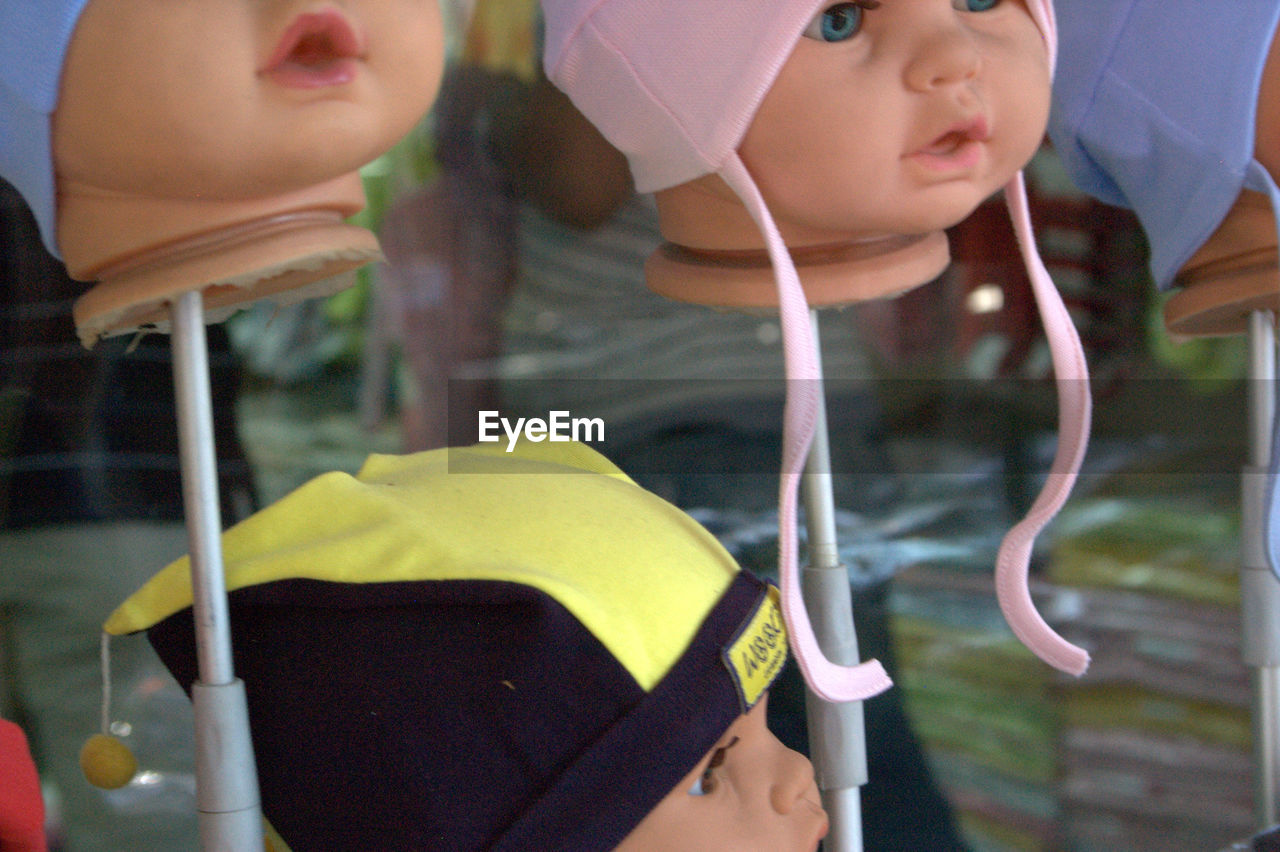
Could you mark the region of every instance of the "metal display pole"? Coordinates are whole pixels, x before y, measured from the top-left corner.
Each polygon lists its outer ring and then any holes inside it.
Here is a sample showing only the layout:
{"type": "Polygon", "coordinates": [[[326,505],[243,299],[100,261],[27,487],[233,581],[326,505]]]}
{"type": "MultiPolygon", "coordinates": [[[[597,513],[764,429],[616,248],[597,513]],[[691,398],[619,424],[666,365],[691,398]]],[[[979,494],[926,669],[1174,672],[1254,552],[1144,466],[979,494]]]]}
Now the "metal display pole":
{"type": "Polygon", "coordinates": [[[195,724],[196,797],[202,852],[253,852],[264,848],[264,833],[243,682],[235,677],[232,661],[229,616],[221,547],[221,526],[203,298],[197,290],[181,295],[172,306],[172,342],[184,508],[188,533],[199,680],[192,687],[195,724]]]}
{"type": "MultiPolygon", "coordinates": [[[[846,567],[840,561],[837,542],[829,441],[824,393],[819,393],[815,434],[801,481],[808,539],[808,563],[800,574],[804,600],[821,650],[833,663],[852,666],[860,662],[854,625],[851,586],[846,567]]],[[[824,701],[806,688],[806,712],[811,756],[824,806],[830,818],[830,829],[823,848],[829,852],[859,852],[863,849],[860,787],[868,781],[863,706],[861,701],[834,704],[824,701]]],[[[810,310],[816,349],[821,353],[817,310],[810,310]]]]}
{"type": "Polygon", "coordinates": [[[1249,462],[1242,473],[1242,507],[1241,530],[1242,545],[1241,586],[1242,657],[1253,670],[1254,694],[1253,720],[1254,736],[1255,811],[1259,826],[1264,828],[1278,822],[1280,789],[1280,582],[1268,566],[1264,537],[1268,471],[1276,406],[1275,390],[1276,360],[1274,314],[1258,311],[1249,315],[1248,336],[1249,362],[1249,462]]]}

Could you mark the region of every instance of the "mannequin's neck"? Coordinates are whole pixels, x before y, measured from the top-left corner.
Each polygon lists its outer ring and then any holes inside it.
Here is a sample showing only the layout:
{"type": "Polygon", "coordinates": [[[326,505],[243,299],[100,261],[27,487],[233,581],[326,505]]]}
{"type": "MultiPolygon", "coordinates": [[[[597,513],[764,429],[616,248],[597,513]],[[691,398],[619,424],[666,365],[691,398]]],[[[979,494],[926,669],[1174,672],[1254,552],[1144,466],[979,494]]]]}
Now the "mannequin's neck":
{"type": "MultiPolygon", "coordinates": [[[[667,241],[646,263],[646,280],[651,290],[675,300],[725,307],[768,310],[777,306],[777,286],[762,230],[721,179],[709,176],[656,193],[662,235],[667,241]]],[[[908,236],[896,235],[868,238],[807,229],[783,222],[778,225],[810,305],[815,307],[847,304],[895,296],[935,279],[949,264],[949,248],[944,232],[908,236]]]]}
{"type": "Polygon", "coordinates": [[[227,201],[154,198],[117,193],[61,182],[59,188],[58,243],[71,277],[96,283],[77,301],[74,311],[78,333],[86,346],[103,336],[125,333],[144,326],[166,326],[170,301],[183,293],[201,289],[207,310],[224,313],[262,298],[296,290],[296,298],[339,288],[332,278],[381,256],[375,236],[363,229],[349,225],[343,220],[363,207],[365,198],[360,176],[354,173],[318,186],[271,198],[227,201]]]}

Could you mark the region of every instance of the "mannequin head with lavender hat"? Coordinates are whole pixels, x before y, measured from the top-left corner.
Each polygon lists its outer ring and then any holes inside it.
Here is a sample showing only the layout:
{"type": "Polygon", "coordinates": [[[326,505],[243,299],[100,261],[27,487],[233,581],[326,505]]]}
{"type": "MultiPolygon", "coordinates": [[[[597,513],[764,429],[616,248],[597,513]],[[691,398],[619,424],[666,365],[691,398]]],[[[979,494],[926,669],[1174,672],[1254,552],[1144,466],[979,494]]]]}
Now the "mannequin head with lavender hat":
{"type": "Polygon", "coordinates": [[[1069,176],[1080,188],[1107,203],[1134,210],[1147,236],[1153,284],[1171,295],[1164,305],[1165,328],[1178,338],[1243,333],[1253,312],[1278,308],[1275,209],[1280,209],[1280,9],[1275,2],[1227,3],[1210,18],[1199,19],[1203,8],[1192,0],[1119,0],[1106,4],[1058,0],[1064,59],[1054,92],[1049,134],[1069,176]],[[1198,18],[1196,27],[1170,26],[1188,14],[1198,18]],[[1222,61],[1227,44],[1231,61],[1222,61]]]}
{"type": "Polygon", "coordinates": [[[35,212],[45,243],[78,279],[102,281],[76,308],[85,342],[157,320],[174,293],[203,288],[212,307],[238,304],[328,278],[378,256],[376,239],[342,222],[365,205],[358,168],[386,152],[422,117],[433,99],[442,71],[442,27],[438,5],[431,0],[272,0],[179,0],[158,4],[145,0],[11,0],[0,11],[0,110],[13,135],[0,141],[0,174],[17,186],[35,212]]]}

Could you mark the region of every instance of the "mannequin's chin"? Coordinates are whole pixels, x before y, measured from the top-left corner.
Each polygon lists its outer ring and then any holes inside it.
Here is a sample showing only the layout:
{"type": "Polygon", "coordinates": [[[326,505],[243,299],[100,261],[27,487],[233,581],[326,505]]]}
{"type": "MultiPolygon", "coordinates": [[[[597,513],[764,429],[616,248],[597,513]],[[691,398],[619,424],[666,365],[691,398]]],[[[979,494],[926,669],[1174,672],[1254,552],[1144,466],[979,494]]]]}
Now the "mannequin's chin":
{"type": "Polygon", "coordinates": [[[815,246],[842,243],[865,243],[888,242],[950,229],[965,221],[985,202],[1000,192],[1002,185],[994,190],[970,187],[934,193],[914,211],[905,210],[892,216],[886,216],[879,210],[870,209],[853,212],[842,218],[787,218],[784,212],[770,208],[785,243],[790,247],[815,246]]]}

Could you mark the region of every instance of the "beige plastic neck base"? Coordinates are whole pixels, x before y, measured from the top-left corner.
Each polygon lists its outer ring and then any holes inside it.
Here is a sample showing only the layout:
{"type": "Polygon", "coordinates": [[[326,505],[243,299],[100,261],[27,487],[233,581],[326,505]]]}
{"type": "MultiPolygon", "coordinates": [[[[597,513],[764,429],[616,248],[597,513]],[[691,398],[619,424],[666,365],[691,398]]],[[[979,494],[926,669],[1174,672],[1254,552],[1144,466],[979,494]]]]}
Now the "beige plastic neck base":
{"type": "MultiPolygon", "coordinates": [[[[829,307],[894,297],[937,278],[949,264],[950,256],[946,234],[941,231],[923,235],[885,238],[872,241],[802,247],[789,249],[810,307],[829,307]]],[[[675,300],[717,307],[764,311],[778,308],[777,286],[771,261],[764,249],[696,249],[665,242],[648,260],[645,267],[647,286],[656,293],[675,300]]]]}
{"type": "Polygon", "coordinates": [[[365,206],[361,178],[355,173],[281,197],[243,201],[211,201],[127,197],[60,186],[59,242],[71,276],[98,282],[76,301],[73,311],[79,337],[87,348],[103,337],[129,333],[144,328],[168,331],[170,303],[180,295],[196,290],[203,291],[207,320],[216,323],[238,309],[269,296],[283,303],[328,294],[350,286],[352,270],[382,257],[376,236],[343,220],[365,206]]]}
{"type": "Polygon", "coordinates": [[[1235,335],[1245,333],[1249,315],[1258,310],[1280,311],[1280,277],[1278,273],[1277,236],[1273,213],[1265,195],[1245,189],[1214,233],[1183,267],[1175,279],[1175,285],[1180,288],[1165,304],[1164,319],[1169,334],[1182,338],[1235,335]]]}

